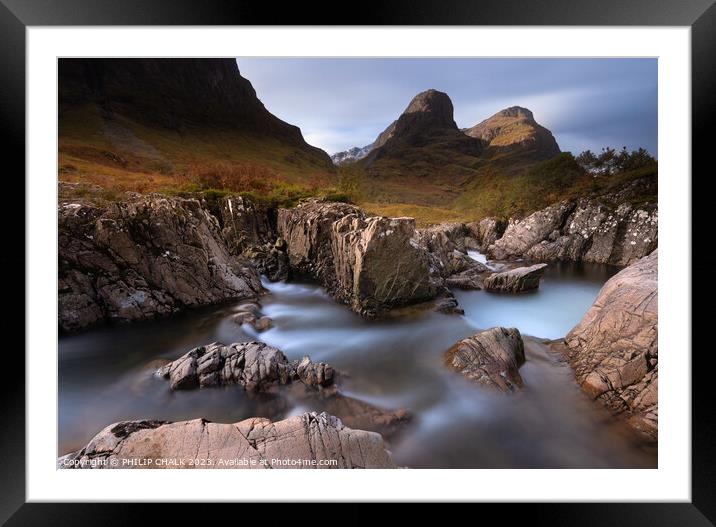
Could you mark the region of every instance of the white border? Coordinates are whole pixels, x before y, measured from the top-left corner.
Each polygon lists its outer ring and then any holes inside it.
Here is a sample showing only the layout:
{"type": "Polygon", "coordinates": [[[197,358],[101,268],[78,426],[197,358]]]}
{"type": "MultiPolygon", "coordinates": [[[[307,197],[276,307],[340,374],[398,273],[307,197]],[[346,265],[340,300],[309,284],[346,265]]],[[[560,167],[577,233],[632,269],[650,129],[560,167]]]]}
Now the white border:
{"type": "Polygon", "coordinates": [[[681,28],[295,28],[104,28],[32,27],[27,32],[27,177],[27,410],[27,497],[29,501],[156,500],[471,500],[494,501],[690,501],[690,412],[690,290],[682,285],[690,283],[690,28],[681,28]],[[203,471],[56,471],[56,284],[57,269],[56,234],[56,57],[61,56],[327,56],[601,56],[659,56],[660,270],[660,436],[659,469],[647,470],[411,470],[385,471],[203,471]]]}

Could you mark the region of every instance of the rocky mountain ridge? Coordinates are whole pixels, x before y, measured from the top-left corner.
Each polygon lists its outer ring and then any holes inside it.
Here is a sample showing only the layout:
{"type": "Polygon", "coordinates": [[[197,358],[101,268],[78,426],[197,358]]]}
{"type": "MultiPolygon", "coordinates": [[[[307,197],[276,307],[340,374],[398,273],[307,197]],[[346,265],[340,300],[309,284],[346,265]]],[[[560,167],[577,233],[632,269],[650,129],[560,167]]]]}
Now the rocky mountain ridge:
{"type": "MultiPolygon", "coordinates": [[[[465,135],[476,139],[480,142],[472,145],[472,154],[477,156],[509,153],[527,155],[536,161],[547,159],[561,152],[550,131],[536,122],[530,109],[514,106],[502,110],[472,127],[458,130],[465,135]]],[[[398,119],[392,123],[369,145],[335,153],[330,157],[336,165],[364,159],[396,137],[429,135],[439,130],[457,130],[453,117],[453,105],[447,94],[434,90],[429,90],[417,94],[398,119]]],[[[420,146],[420,140],[412,139],[416,146],[420,146]]],[[[372,154],[377,158],[381,154],[372,154]]]]}

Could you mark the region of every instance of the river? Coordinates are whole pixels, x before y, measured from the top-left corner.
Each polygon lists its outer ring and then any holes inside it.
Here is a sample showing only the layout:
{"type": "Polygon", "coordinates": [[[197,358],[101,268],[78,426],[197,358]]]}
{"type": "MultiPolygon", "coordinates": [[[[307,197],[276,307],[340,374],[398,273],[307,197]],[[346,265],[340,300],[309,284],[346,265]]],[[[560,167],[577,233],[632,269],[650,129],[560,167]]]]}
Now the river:
{"type": "Polygon", "coordinates": [[[175,359],[193,347],[215,341],[227,343],[259,339],[282,350],[291,359],[308,355],[314,360],[325,361],[347,375],[341,380],[341,392],[385,408],[407,408],[414,416],[412,423],[388,445],[398,465],[416,468],[656,468],[657,450],[641,445],[627,428],[583,394],[574,382],[571,369],[550,352],[542,340],[562,337],[578,322],[594,300],[602,284],[619,269],[607,266],[558,263],[550,264],[537,291],[515,295],[492,294],[482,291],[454,291],[465,316],[447,315],[429,311],[414,312],[380,321],[365,321],[329,297],[320,287],[311,284],[263,282],[269,293],[260,299],[264,313],[273,320],[273,328],[260,333],[230,321],[238,303],[188,311],[172,318],[123,326],[104,326],[73,335],[61,336],[59,343],[59,455],[81,447],[104,426],[120,420],[139,419],[183,420],[202,417],[219,422],[235,422],[255,415],[278,419],[312,408],[275,396],[249,398],[237,386],[171,393],[167,382],[152,375],[160,359],[175,359]],[[441,354],[458,340],[483,329],[499,325],[518,328],[524,336],[527,361],[520,371],[526,387],[513,394],[494,393],[468,382],[444,366],[441,354]]]}

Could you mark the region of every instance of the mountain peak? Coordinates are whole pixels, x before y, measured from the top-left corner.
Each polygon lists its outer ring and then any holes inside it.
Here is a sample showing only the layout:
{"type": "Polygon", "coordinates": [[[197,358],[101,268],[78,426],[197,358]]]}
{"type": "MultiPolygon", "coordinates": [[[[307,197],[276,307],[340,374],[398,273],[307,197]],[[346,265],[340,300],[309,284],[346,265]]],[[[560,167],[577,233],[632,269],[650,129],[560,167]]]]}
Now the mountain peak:
{"type": "Polygon", "coordinates": [[[560,150],[551,132],[536,122],[531,110],[518,106],[511,106],[500,111],[474,126],[463,131],[466,135],[479,139],[489,148],[503,150],[508,149],[512,151],[523,151],[530,154],[536,159],[546,159],[558,154],[560,150]]]}
{"type": "Polygon", "coordinates": [[[452,121],[453,115],[453,106],[449,97],[446,93],[433,89],[429,89],[418,94],[413,98],[403,114],[418,113],[430,113],[438,115],[452,121]]]}
{"type": "Polygon", "coordinates": [[[533,121],[534,117],[532,111],[526,108],[518,106],[512,106],[502,110],[496,114],[500,116],[507,117],[521,118],[533,121]]]}
{"type": "Polygon", "coordinates": [[[453,117],[453,105],[448,95],[442,92],[433,89],[429,89],[418,94],[414,97],[399,118],[394,122],[379,136],[374,144],[374,148],[384,145],[389,140],[395,138],[421,135],[441,130],[458,130],[453,117]]]}

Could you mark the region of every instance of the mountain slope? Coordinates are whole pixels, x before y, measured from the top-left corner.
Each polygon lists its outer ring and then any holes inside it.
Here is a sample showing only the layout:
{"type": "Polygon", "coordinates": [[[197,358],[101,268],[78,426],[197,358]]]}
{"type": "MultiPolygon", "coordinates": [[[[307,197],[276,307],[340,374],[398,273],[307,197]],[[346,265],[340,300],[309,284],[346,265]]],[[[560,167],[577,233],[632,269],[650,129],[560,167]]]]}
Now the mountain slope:
{"type": "Polygon", "coordinates": [[[481,142],[460,132],[453,118],[453,106],[449,97],[444,93],[434,90],[428,90],[415,96],[402,114],[379,135],[369,153],[357,163],[365,172],[371,201],[387,202],[398,201],[424,206],[436,206],[446,202],[446,198],[457,196],[458,186],[474,172],[471,167],[482,150],[481,142]]]}
{"type": "Polygon", "coordinates": [[[503,110],[474,126],[465,130],[465,134],[480,140],[486,145],[485,155],[492,156],[506,153],[523,155],[535,161],[539,161],[551,158],[560,153],[559,147],[551,132],[536,122],[530,110],[518,106],[514,106],[503,110]]]}
{"type": "Polygon", "coordinates": [[[220,183],[251,186],[253,180],[313,187],[327,183],[334,171],[330,158],[325,152],[306,143],[299,128],[284,122],[270,113],[259,100],[250,82],[241,76],[235,59],[60,59],[58,71],[60,179],[96,183],[106,187],[136,190],[180,187],[202,179],[216,180],[220,183]]]}

